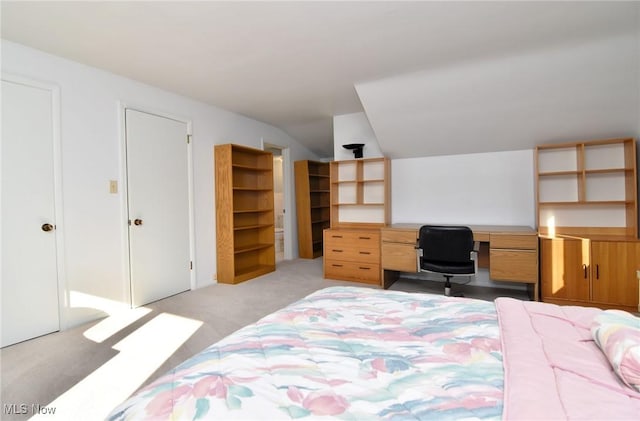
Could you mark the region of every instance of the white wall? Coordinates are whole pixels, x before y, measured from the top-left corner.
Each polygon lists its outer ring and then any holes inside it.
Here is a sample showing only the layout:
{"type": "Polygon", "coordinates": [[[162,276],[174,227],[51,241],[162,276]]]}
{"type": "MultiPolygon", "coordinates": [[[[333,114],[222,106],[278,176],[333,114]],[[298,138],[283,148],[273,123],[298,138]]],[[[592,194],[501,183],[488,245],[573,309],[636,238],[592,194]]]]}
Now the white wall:
{"type": "Polygon", "coordinates": [[[425,222],[438,223],[481,225],[527,225],[535,228],[534,156],[532,150],[443,156],[403,159],[395,159],[391,161],[392,169],[392,223],[406,222],[419,223],[425,222]]]}
{"type": "MultiPolygon", "coordinates": [[[[472,225],[523,225],[535,227],[534,155],[532,150],[429,157],[423,158],[395,159],[391,161],[392,223],[434,223],[472,225]]],[[[523,285],[491,282],[487,270],[482,270],[469,282],[475,285],[496,286],[517,289],[523,289],[523,285]]],[[[414,277],[442,281],[442,277],[429,274],[419,274],[414,277]]]]}
{"type": "MultiPolygon", "coordinates": [[[[535,214],[534,163],[533,150],[529,150],[399,159],[391,159],[391,195],[392,223],[464,223],[474,225],[528,225],[534,227],[536,222],[535,214]]],[[[363,112],[334,116],[334,151],[336,160],[353,159],[353,153],[341,147],[346,143],[365,143],[365,157],[383,156],[378,145],[375,135],[363,112]]]]}
{"type": "Polygon", "coordinates": [[[464,60],[447,66],[436,66],[413,73],[393,76],[356,85],[356,90],[383,152],[392,159],[414,157],[531,149],[542,143],[635,136],[638,129],[640,74],[638,67],[638,35],[626,31],[621,34],[591,41],[558,43],[546,48],[516,51],[509,54],[464,60]]]}
{"type": "Polygon", "coordinates": [[[333,116],[334,133],[334,160],[347,160],[354,159],[354,153],[350,150],[343,148],[342,144],[361,143],[365,144],[363,151],[363,158],[370,158],[384,156],[381,152],[375,135],[364,112],[333,116]]]}
{"type": "MultiPolygon", "coordinates": [[[[119,120],[119,102],[183,118],[192,122],[194,192],[195,212],[195,266],[197,287],[211,284],[216,270],[213,160],[213,145],[224,143],[236,143],[260,148],[262,138],[290,148],[292,160],[319,158],[282,131],[272,126],[212,106],[103,71],[3,40],[2,45],[2,71],[59,85],[61,94],[62,181],[65,221],[57,221],[60,229],[64,230],[66,279],[64,278],[66,303],[61,315],[62,327],[69,327],[105,315],[93,305],[78,307],[68,299],[76,292],[95,298],[100,302],[126,303],[128,284],[126,276],[124,238],[126,227],[122,212],[124,200],[121,194],[109,194],[109,179],[123,183],[120,151],[122,126],[119,120]]],[[[293,250],[297,250],[297,230],[294,224],[291,234],[293,250]]],[[[295,200],[291,197],[286,209],[295,209],[295,200]]],[[[292,183],[294,179],[292,170],[287,179],[292,183]]]]}

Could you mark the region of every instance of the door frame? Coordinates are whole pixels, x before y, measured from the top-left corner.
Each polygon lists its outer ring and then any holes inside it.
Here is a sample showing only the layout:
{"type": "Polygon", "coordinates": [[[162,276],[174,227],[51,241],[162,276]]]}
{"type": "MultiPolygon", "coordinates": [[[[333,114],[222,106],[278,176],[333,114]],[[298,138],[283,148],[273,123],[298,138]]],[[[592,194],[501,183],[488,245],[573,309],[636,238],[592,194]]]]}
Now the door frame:
{"type": "Polygon", "coordinates": [[[283,220],[284,234],[284,255],[283,260],[293,260],[292,246],[293,242],[292,224],[292,220],[294,205],[291,200],[292,200],[291,190],[293,177],[291,158],[290,148],[288,145],[284,145],[261,138],[261,149],[271,148],[280,149],[283,157],[283,192],[284,216],[283,220]],[[289,208],[289,212],[285,211],[289,208]]]}
{"type": "Polygon", "coordinates": [[[10,73],[2,72],[0,78],[5,81],[45,90],[50,91],[51,95],[53,160],[54,215],[56,255],[56,269],[58,296],[58,330],[63,330],[69,328],[69,321],[65,310],[69,302],[69,294],[66,281],[64,226],[64,207],[62,177],[61,111],[60,94],[60,88],[57,84],[40,81],[10,73]]]}
{"type": "Polygon", "coordinates": [[[189,256],[193,264],[190,274],[190,290],[195,290],[196,282],[195,237],[194,212],[194,191],[192,147],[193,143],[192,128],[192,121],[186,117],[178,116],[150,107],[120,100],[118,104],[118,111],[120,131],[120,175],[120,187],[119,191],[121,202],[121,241],[123,254],[122,259],[122,269],[124,276],[122,296],[129,307],[133,308],[132,295],[131,291],[132,285],[130,259],[129,227],[128,223],[129,215],[127,160],[126,125],[126,110],[132,110],[187,124],[187,136],[191,139],[187,144],[188,200],[189,234],[189,256]]]}

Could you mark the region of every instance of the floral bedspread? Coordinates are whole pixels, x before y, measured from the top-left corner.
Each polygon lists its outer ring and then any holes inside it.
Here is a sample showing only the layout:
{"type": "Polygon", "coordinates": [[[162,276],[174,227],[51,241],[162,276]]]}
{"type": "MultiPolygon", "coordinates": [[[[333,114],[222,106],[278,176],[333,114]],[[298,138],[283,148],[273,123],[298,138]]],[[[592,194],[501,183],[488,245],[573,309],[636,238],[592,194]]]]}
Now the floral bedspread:
{"type": "Polygon", "coordinates": [[[146,419],[285,419],[328,416],[348,420],[389,419],[500,419],[503,405],[503,368],[496,311],[493,303],[469,299],[351,287],[331,287],[319,291],[236,332],[193,357],[140,391],[112,411],[109,420],[146,419]]]}

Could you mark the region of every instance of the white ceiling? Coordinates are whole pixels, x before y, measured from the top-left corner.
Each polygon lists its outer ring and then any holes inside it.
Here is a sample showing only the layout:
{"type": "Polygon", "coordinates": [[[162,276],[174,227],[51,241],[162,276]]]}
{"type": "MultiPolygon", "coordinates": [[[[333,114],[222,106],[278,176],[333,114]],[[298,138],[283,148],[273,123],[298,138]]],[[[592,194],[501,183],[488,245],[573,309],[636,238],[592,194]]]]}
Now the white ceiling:
{"type": "Polygon", "coordinates": [[[574,136],[615,134],[639,129],[636,123],[639,117],[640,11],[639,2],[324,2],[1,2],[3,38],[106,70],[260,120],[279,127],[320,156],[333,156],[332,116],[365,110],[384,153],[399,157],[530,148],[541,140],[574,136]],[[615,109],[598,124],[593,118],[612,104],[615,109]]]}

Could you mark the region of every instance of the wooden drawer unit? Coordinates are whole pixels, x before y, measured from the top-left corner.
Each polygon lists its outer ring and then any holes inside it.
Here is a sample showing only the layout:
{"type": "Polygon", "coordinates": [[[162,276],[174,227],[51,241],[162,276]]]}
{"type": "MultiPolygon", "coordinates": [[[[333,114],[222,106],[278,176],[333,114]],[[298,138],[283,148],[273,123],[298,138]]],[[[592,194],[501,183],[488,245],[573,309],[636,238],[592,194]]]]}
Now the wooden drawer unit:
{"type": "Polygon", "coordinates": [[[381,228],[381,264],[383,269],[404,272],[417,272],[416,242],[418,234],[416,229],[401,229],[381,228]]]}
{"type": "Polygon", "coordinates": [[[324,274],[325,278],[335,279],[359,282],[378,285],[380,282],[380,270],[379,265],[354,262],[327,260],[325,254],[325,263],[324,274]]]}
{"type": "Polygon", "coordinates": [[[379,230],[364,230],[328,229],[325,232],[325,236],[324,240],[326,244],[342,246],[347,243],[350,247],[379,248],[380,234],[379,230]]]}
{"type": "Polygon", "coordinates": [[[524,234],[516,233],[491,233],[489,240],[490,279],[496,281],[504,281],[525,283],[531,285],[530,291],[533,299],[538,300],[539,298],[538,277],[538,238],[537,233],[524,234]]]}
{"type": "Polygon", "coordinates": [[[333,245],[326,245],[324,252],[326,257],[330,260],[341,260],[346,261],[379,264],[380,258],[379,248],[360,248],[344,247],[344,244],[335,244],[333,245]]]}
{"type": "Polygon", "coordinates": [[[380,284],[381,273],[380,268],[380,232],[376,229],[326,229],[324,233],[324,274],[325,278],[362,282],[373,284],[380,284]]]}
{"type": "Polygon", "coordinates": [[[538,284],[538,236],[534,234],[491,233],[490,238],[490,279],[498,281],[508,281],[538,284]]]}
{"type": "Polygon", "coordinates": [[[418,229],[408,229],[386,228],[382,228],[380,231],[381,238],[383,242],[400,243],[407,244],[415,246],[417,241],[418,235],[418,229]]]}

